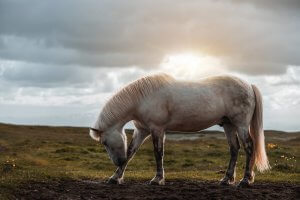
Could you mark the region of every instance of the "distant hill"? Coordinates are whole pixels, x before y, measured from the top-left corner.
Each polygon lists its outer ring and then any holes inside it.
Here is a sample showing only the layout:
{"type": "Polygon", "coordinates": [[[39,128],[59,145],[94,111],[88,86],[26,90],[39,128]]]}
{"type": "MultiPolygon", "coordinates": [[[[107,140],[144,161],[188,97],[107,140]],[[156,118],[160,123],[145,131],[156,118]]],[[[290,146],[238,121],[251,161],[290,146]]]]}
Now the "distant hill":
{"type": "MultiPolygon", "coordinates": [[[[21,132],[31,131],[29,132],[34,132],[38,131],[39,132],[46,133],[50,131],[51,129],[51,132],[56,131],[54,130],[61,131],[72,132],[77,133],[85,131],[87,132],[88,131],[88,127],[81,127],[61,126],[54,126],[34,125],[18,125],[12,124],[0,123],[0,134],[2,132],[1,131],[12,132],[16,131],[18,132],[23,131],[21,132]]],[[[265,130],[265,134],[266,136],[270,136],[285,137],[287,133],[289,136],[296,135],[300,134],[300,131],[296,132],[289,132],[274,130],[265,130]]],[[[189,132],[171,131],[167,131],[167,134],[223,134],[225,133],[221,131],[207,130],[202,130],[204,131],[194,132],[189,132]]],[[[133,133],[133,129],[125,129],[125,133],[131,134],[133,133]]]]}

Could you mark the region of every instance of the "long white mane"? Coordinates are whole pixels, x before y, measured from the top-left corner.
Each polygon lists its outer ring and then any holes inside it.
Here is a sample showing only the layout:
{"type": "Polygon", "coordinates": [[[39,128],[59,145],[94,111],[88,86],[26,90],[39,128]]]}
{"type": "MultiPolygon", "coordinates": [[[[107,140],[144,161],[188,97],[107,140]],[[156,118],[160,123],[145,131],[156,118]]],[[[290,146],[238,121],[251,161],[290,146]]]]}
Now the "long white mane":
{"type": "Polygon", "coordinates": [[[152,75],[143,77],[129,84],[120,90],[108,100],[103,109],[96,124],[97,128],[109,125],[115,121],[115,120],[119,120],[123,118],[127,114],[129,110],[135,107],[141,100],[149,95],[154,92],[171,83],[176,80],[172,76],[162,73],[160,74],[152,75]]]}

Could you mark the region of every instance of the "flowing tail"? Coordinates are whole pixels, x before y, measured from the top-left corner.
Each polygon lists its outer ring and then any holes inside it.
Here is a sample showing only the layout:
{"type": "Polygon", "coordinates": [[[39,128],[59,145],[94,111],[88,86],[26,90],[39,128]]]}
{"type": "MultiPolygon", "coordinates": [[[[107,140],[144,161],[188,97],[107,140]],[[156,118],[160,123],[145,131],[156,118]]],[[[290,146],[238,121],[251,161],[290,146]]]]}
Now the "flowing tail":
{"type": "Polygon", "coordinates": [[[257,167],[258,171],[262,172],[270,169],[270,167],[268,159],[265,148],[265,140],[263,126],[263,114],[262,97],[260,92],[258,88],[254,85],[252,85],[252,88],[254,92],[255,96],[255,108],[251,122],[250,127],[250,134],[252,138],[254,146],[254,152],[253,156],[254,156],[253,160],[257,167]]]}

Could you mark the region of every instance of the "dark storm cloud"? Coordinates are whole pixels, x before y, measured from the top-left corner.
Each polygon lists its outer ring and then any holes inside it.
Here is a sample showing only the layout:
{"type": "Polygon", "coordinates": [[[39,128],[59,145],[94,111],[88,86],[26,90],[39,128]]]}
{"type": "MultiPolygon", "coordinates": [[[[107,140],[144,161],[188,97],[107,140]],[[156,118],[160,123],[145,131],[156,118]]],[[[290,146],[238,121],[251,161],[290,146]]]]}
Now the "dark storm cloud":
{"type": "Polygon", "coordinates": [[[57,67],[49,66],[44,66],[22,63],[22,65],[17,67],[6,67],[3,71],[1,77],[4,80],[8,82],[15,83],[15,82],[19,84],[19,86],[30,86],[49,87],[54,85],[58,87],[63,84],[64,85],[68,83],[76,84],[77,82],[81,84],[84,80],[84,75],[79,73],[71,67],[67,67],[55,66],[57,67]]]}
{"type": "Polygon", "coordinates": [[[2,0],[0,4],[0,58],[4,59],[56,65],[75,65],[102,67],[111,66],[123,67],[128,66],[153,67],[158,65],[166,54],[190,51],[200,52],[220,58],[230,69],[250,74],[260,74],[281,73],[285,72],[287,65],[300,65],[299,49],[300,45],[300,22],[299,1],[294,0],[286,1],[195,1],[125,1],[78,1],[74,0],[58,1],[45,1],[29,0],[25,1],[7,0],[2,0]]]}
{"type": "Polygon", "coordinates": [[[108,93],[114,91],[131,81],[145,74],[145,71],[137,68],[125,69],[127,68],[87,68],[76,66],[55,66],[49,65],[18,62],[4,62],[1,66],[1,59],[0,62],[0,99],[6,97],[13,98],[13,97],[18,89],[22,88],[24,95],[38,95],[42,92],[48,90],[55,91],[55,95],[61,96],[68,95],[76,96],[80,97],[82,95],[93,94],[108,93]]]}
{"type": "Polygon", "coordinates": [[[232,0],[232,2],[237,3],[246,3],[254,5],[259,8],[262,8],[274,11],[275,10],[282,12],[286,12],[290,13],[291,11],[294,12],[299,12],[300,6],[300,1],[298,0],[232,0]]]}
{"type": "Polygon", "coordinates": [[[37,63],[57,65],[80,65],[97,66],[101,65],[102,67],[111,66],[131,66],[133,65],[150,66],[151,64],[158,63],[161,61],[157,53],[148,54],[142,51],[138,52],[103,52],[92,51],[91,49],[85,49],[78,46],[70,48],[66,48],[59,45],[53,45],[49,46],[46,41],[42,40],[38,41],[32,40],[26,38],[18,37],[7,36],[2,38],[2,43],[5,48],[0,48],[0,56],[5,59],[20,61],[24,61],[37,63]]]}

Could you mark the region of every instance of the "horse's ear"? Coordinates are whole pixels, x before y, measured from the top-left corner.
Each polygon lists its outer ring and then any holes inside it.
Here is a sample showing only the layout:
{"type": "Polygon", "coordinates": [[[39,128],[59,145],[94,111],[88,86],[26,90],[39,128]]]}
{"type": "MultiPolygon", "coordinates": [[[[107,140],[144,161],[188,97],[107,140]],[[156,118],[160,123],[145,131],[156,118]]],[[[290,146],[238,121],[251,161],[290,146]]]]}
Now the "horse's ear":
{"type": "Polygon", "coordinates": [[[96,132],[102,132],[98,129],[97,129],[90,127],[89,129],[96,132]]]}
{"type": "Polygon", "coordinates": [[[90,132],[89,133],[92,139],[97,140],[95,141],[100,141],[101,135],[103,131],[90,127],[89,130],[90,128],[90,132]]]}

